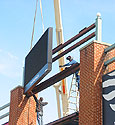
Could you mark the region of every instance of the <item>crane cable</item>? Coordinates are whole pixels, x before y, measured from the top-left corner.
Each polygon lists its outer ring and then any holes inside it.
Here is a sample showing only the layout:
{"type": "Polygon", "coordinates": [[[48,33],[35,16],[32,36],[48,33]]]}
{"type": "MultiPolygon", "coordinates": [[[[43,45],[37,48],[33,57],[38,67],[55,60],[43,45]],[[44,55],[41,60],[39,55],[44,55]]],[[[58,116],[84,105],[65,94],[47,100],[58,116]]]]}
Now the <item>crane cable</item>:
{"type": "MultiPolygon", "coordinates": [[[[36,18],[37,8],[38,0],[36,0],[36,6],[34,19],[33,28],[31,41],[31,45],[30,50],[32,49],[32,45],[34,33],[35,25],[36,18]]],[[[44,27],[43,20],[42,7],[41,0],[40,1],[40,5],[41,15],[42,21],[43,33],[44,31],[44,27]]]]}
{"type": "MultiPolygon", "coordinates": [[[[38,0],[36,0],[36,6],[34,18],[33,28],[31,41],[30,51],[32,49],[32,45],[34,33],[35,25],[36,20],[36,16],[37,10],[38,0]]],[[[40,1],[40,7],[42,20],[43,31],[44,33],[44,26],[43,21],[42,8],[41,0],[40,1]]],[[[31,98],[29,98],[29,102],[28,111],[28,125],[29,123],[29,118],[30,104],[31,98]]]]}
{"type": "Polygon", "coordinates": [[[34,33],[35,24],[36,18],[37,8],[38,0],[36,2],[36,6],[34,19],[33,28],[31,41],[31,45],[30,50],[32,49],[32,45],[34,33]]]}
{"type": "Polygon", "coordinates": [[[43,19],[42,8],[41,0],[40,1],[40,6],[41,14],[42,22],[43,32],[44,34],[44,28],[43,19]]]}

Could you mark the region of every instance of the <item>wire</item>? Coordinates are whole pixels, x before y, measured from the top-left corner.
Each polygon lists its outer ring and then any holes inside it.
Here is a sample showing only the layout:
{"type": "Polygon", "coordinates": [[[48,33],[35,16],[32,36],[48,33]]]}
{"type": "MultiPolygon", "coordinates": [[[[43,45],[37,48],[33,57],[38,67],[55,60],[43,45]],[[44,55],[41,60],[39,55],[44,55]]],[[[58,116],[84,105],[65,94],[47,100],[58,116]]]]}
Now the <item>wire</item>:
{"type": "Polygon", "coordinates": [[[33,28],[31,41],[31,45],[30,50],[32,49],[32,45],[34,33],[35,25],[36,18],[37,8],[38,0],[36,0],[36,6],[34,19],[33,28]]]}
{"type": "Polygon", "coordinates": [[[42,8],[41,0],[40,1],[40,6],[41,14],[42,22],[43,32],[44,34],[44,28],[43,19],[42,8]]]}
{"type": "MultiPolygon", "coordinates": [[[[34,19],[33,28],[31,41],[31,45],[30,50],[32,49],[32,45],[34,34],[35,24],[36,20],[36,16],[37,10],[38,0],[36,0],[36,6],[34,19]]],[[[42,21],[43,32],[44,34],[44,29],[43,18],[42,9],[42,5],[41,0],[40,1],[40,8],[42,21]]]]}

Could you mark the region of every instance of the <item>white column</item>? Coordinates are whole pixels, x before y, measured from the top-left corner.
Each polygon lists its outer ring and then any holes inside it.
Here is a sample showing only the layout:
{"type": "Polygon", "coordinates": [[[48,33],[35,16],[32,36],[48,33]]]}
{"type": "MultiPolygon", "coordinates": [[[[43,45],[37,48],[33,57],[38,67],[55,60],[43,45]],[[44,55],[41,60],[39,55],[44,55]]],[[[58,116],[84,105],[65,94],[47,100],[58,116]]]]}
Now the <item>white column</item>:
{"type": "Polygon", "coordinates": [[[96,24],[96,40],[100,42],[102,42],[102,23],[101,14],[99,13],[97,13],[96,24]]]}
{"type": "MultiPolygon", "coordinates": [[[[56,29],[56,33],[57,45],[63,44],[64,43],[63,32],[62,23],[61,16],[60,1],[61,0],[54,0],[54,4],[55,18],[56,29]]],[[[66,79],[65,79],[61,81],[62,95],[61,93],[62,100],[62,102],[63,116],[67,115],[66,114],[67,111],[68,113],[68,108],[67,110],[68,104],[68,91],[66,79]],[[63,89],[64,87],[65,91],[64,93],[63,89]]],[[[62,57],[57,61],[59,61],[59,65],[64,65],[65,64],[64,60],[64,56],[62,57]]],[[[59,55],[62,51],[63,52],[64,49],[62,49],[58,52],[59,55]]],[[[58,114],[60,114],[60,110],[59,106],[57,107],[59,108],[58,111],[59,111],[58,114]]],[[[60,68],[60,71],[63,71],[63,68],[60,68]]]]}

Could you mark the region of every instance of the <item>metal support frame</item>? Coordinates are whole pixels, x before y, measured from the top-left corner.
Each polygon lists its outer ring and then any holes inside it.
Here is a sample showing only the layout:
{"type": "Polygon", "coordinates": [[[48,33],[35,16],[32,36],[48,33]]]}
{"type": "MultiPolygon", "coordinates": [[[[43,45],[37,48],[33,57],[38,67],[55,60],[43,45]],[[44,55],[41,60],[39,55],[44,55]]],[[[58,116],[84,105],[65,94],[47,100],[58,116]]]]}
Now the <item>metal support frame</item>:
{"type": "Polygon", "coordinates": [[[105,67],[106,66],[114,62],[115,62],[115,57],[114,57],[110,59],[105,62],[104,63],[105,67]]]}
{"type": "MultiPolygon", "coordinates": [[[[105,49],[104,50],[105,55],[106,54],[110,51],[114,49],[115,49],[115,43],[113,44],[107,48],[105,49]]],[[[114,62],[115,62],[115,57],[112,58],[104,62],[105,67],[106,66],[114,62]]]]}
{"type": "Polygon", "coordinates": [[[58,45],[57,47],[53,49],[52,53],[54,54],[62,49],[76,40],[91,30],[95,28],[95,23],[94,23],[88,27],[84,29],[80,32],[78,32],[80,33],[76,35],[67,41],[63,44],[58,45]]]}
{"type": "MultiPolygon", "coordinates": [[[[38,85],[32,90],[34,94],[35,94],[41,91],[54,84],[65,78],[70,75],[74,73],[78,70],[80,69],[80,68],[79,64],[74,64],[76,65],[73,65],[70,67],[64,70],[59,73],[57,73],[57,74],[42,82],[38,85]]],[[[90,27],[85,28],[79,32],[80,33],[70,39],[66,42],[63,45],[62,43],[52,50],[53,55],[54,54],[62,49],[71,43],[85,34],[94,28],[95,28],[95,23],[89,26],[90,27]]],[[[81,45],[89,40],[95,36],[95,32],[92,33],[86,37],[75,44],[64,51],[56,56],[52,59],[52,62],[56,62],[55,61],[71,51],[81,45]]]]}
{"type": "Polygon", "coordinates": [[[0,111],[8,107],[9,105],[10,107],[10,103],[8,103],[6,104],[1,107],[0,106],[0,111]]]}
{"type": "Polygon", "coordinates": [[[55,75],[46,80],[35,87],[35,88],[31,91],[35,94],[47,88],[48,87],[49,87],[54,84],[67,77],[74,73],[78,70],[80,69],[80,65],[79,64],[75,64],[70,67],[55,75]]]}
{"type": "Polygon", "coordinates": [[[6,113],[0,116],[0,120],[8,116],[9,114],[9,112],[6,113]]]}
{"type": "MultiPolygon", "coordinates": [[[[80,69],[80,65],[79,64],[75,64],[70,67],[51,77],[43,82],[42,82],[38,85],[32,90],[34,94],[35,94],[41,91],[54,84],[67,77],[74,73],[78,70],[80,69]]],[[[93,24],[88,27],[86,27],[79,32],[80,33],[70,39],[66,42],[63,44],[64,43],[60,43],[57,47],[52,50],[52,54],[56,54],[54,53],[58,52],[65,47],[70,44],[74,41],[82,36],[94,28],[95,28],[95,23],[93,24]]],[[[83,39],[78,42],[74,45],[64,51],[60,53],[52,59],[52,63],[53,62],[60,58],[66,54],[79,46],[95,36],[95,32],[92,33],[83,39]]],[[[4,105],[5,106],[0,107],[0,111],[5,108],[11,105],[10,104],[9,102],[8,104],[4,105]]],[[[5,114],[1,116],[0,115],[0,119],[1,119],[8,116],[9,114],[9,112],[5,114]]],[[[97,36],[97,33],[96,34],[97,36]]]]}
{"type": "Polygon", "coordinates": [[[113,44],[104,50],[104,53],[106,53],[110,51],[115,48],[115,43],[113,44]]]}
{"type": "MultiPolygon", "coordinates": [[[[10,106],[10,103],[8,103],[6,104],[1,107],[0,106],[0,111],[10,106]]],[[[0,120],[8,116],[9,114],[9,112],[6,113],[0,116],[0,120]]]]}
{"type": "Polygon", "coordinates": [[[94,37],[95,36],[95,32],[92,33],[83,39],[78,42],[74,45],[64,51],[56,56],[52,59],[52,62],[54,62],[58,59],[60,58],[74,49],[86,42],[90,39],[94,37]]]}

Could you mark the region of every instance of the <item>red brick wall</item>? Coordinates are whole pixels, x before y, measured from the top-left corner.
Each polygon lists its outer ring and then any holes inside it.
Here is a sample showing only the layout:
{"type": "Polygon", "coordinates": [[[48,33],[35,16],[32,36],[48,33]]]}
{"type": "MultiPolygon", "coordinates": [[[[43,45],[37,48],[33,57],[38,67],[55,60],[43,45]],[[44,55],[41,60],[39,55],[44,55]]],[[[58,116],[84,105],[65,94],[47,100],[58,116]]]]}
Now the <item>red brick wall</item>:
{"type": "Polygon", "coordinates": [[[24,95],[23,94],[23,88],[20,86],[18,86],[18,87],[11,91],[10,107],[9,123],[9,125],[36,125],[36,115],[35,108],[36,104],[33,97],[30,97],[29,99],[24,95]]]}
{"type": "Polygon", "coordinates": [[[107,54],[108,55],[104,54],[104,48],[108,47],[108,45],[106,44],[101,43],[101,44],[95,41],[92,42],[80,50],[80,107],[79,120],[79,124],[82,125],[102,125],[102,76],[106,71],[106,73],[115,69],[115,62],[111,64],[105,68],[104,65],[104,61],[115,56],[115,49],[107,54]]]}

